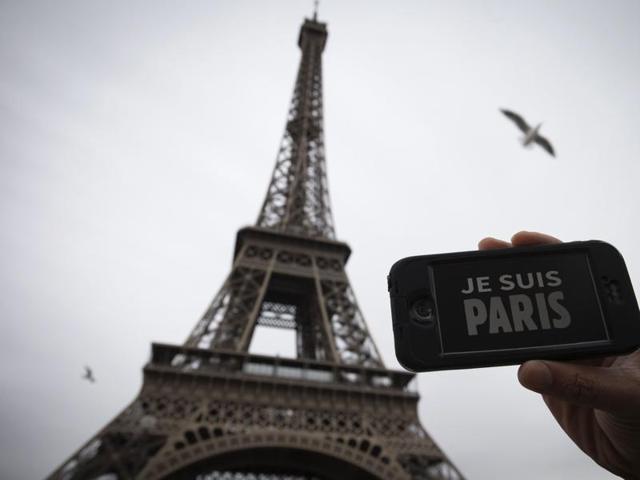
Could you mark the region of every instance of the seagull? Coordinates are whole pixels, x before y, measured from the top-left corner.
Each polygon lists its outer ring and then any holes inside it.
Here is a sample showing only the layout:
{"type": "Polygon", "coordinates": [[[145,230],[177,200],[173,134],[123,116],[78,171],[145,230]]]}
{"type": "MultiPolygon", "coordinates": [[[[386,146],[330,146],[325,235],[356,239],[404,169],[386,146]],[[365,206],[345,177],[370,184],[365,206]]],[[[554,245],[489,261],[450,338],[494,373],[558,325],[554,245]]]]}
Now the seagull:
{"type": "Polygon", "coordinates": [[[555,157],[555,153],[553,148],[549,141],[538,133],[543,123],[538,124],[535,128],[530,127],[521,116],[509,110],[501,109],[502,113],[515,123],[518,127],[525,135],[522,141],[523,146],[527,146],[534,142],[536,143],[546,150],[550,155],[555,157]]]}
{"type": "Polygon", "coordinates": [[[96,382],[95,381],[95,377],[94,379],[93,374],[91,368],[87,366],[84,367],[85,371],[85,372],[82,378],[87,380],[92,383],[96,382]]]}

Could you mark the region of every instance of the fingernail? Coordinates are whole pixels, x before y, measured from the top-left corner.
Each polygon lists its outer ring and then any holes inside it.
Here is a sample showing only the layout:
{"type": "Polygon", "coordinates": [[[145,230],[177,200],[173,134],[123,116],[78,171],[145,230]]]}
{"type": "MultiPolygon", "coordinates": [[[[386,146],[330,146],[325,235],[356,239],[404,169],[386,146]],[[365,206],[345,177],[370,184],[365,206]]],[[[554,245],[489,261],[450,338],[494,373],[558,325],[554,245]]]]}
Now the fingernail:
{"type": "Polygon", "coordinates": [[[538,392],[546,391],[552,384],[552,375],[550,370],[546,363],[541,361],[530,361],[522,364],[518,372],[518,379],[522,385],[531,390],[538,392]]]}

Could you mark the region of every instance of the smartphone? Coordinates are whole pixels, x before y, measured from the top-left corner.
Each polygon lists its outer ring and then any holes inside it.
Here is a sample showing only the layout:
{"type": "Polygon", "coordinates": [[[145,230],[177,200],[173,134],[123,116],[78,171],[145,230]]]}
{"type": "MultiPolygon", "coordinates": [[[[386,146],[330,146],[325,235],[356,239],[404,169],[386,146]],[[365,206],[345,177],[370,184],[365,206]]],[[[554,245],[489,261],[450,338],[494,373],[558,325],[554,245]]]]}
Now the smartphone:
{"type": "Polygon", "coordinates": [[[640,346],[640,313],[623,256],[611,244],[593,240],[558,244],[408,257],[398,261],[392,266],[388,278],[396,356],[404,367],[413,372],[517,364],[532,359],[564,360],[629,352],[640,346]]]}

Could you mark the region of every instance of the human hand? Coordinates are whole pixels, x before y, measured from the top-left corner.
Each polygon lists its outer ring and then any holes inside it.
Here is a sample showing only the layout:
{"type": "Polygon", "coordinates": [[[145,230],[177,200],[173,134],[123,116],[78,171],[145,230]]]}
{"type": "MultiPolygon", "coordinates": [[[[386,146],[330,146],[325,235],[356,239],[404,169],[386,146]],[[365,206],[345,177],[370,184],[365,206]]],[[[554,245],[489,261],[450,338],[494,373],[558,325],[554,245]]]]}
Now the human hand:
{"type": "MultiPolygon", "coordinates": [[[[518,379],[524,387],[541,394],[547,406],[565,432],[586,454],[607,470],[626,479],[640,479],[640,349],[628,355],[600,358],[571,362],[542,361],[538,360],[525,362],[518,371],[518,379]]],[[[520,231],[513,236],[510,243],[490,237],[479,241],[479,249],[484,250],[517,246],[560,243],[559,239],[540,233],[520,231]]]]}

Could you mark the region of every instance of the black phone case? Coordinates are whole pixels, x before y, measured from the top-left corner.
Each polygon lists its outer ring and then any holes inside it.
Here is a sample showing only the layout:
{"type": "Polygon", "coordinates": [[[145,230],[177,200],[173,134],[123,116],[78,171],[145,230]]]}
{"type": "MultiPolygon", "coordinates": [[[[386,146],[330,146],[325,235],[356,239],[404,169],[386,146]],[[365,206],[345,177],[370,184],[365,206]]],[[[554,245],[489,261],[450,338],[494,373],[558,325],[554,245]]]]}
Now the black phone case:
{"type": "MultiPolygon", "coordinates": [[[[630,279],[622,255],[608,243],[593,240],[587,241],[480,251],[473,251],[410,257],[398,261],[391,268],[388,279],[396,354],[398,361],[409,371],[423,371],[483,367],[516,364],[532,359],[548,359],[563,360],[623,353],[637,348],[640,344],[640,314],[630,279]],[[444,307],[438,303],[446,294],[434,282],[434,269],[445,272],[449,265],[461,265],[480,260],[531,261],[530,267],[535,270],[537,258],[566,258],[567,254],[578,254],[586,256],[591,278],[608,338],[601,341],[539,345],[523,348],[495,349],[461,352],[445,352],[442,334],[444,323],[455,319],[439,318],[444,307]],[[416,301],[425,298],[433,303],[434,321],[419,321],[412,307],[416,301]]],[[[584,292],[585,302],[591,293],[584,292]]]]}

